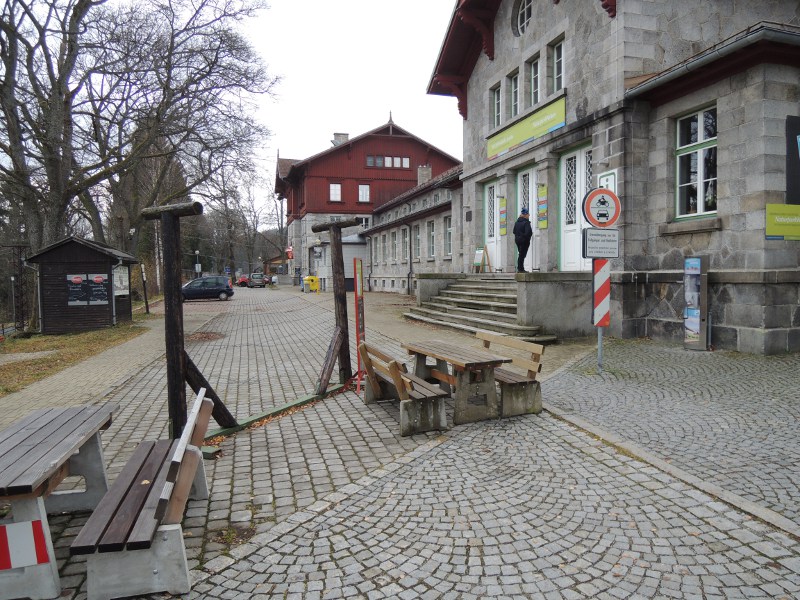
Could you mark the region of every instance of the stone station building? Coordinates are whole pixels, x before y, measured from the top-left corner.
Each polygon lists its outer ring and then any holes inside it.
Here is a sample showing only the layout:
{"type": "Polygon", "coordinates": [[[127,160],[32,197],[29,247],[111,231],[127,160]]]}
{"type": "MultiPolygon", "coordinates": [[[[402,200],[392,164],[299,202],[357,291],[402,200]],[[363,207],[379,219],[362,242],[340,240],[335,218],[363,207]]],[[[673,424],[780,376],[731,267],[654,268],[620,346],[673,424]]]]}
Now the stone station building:
{"type": "Polygon", "coordinates": [[[684,337],[684,259],[701,256],[707,261],[709,341],[716,348],[768,354],[800,350],[800,241],[767,238],[768,211],[800,204],[800,194],[792,193],[792,165],[800,166],[796,139],[800,108],[800,15],[797,2],[759,2],[751,3],[625,0],[458,0],[430,81],[428,93],[456,96],[464,122],[463,202],[453,219],[464,227],[465,254],[485,246],[496,269],[513,273],[516,256],[510,224],[522,206],[530,207],[535,232],[526,274],[518,274],[520,321],[537,322],[561,336],[591,333],[591,260],[582,256],[583,232],[589,225],[581,210],[585,194],[597,186],[611,189],[620,197],[619,258],[611,258],[611,334],[620,337],[646,336],[676,341],[684,337]]]}

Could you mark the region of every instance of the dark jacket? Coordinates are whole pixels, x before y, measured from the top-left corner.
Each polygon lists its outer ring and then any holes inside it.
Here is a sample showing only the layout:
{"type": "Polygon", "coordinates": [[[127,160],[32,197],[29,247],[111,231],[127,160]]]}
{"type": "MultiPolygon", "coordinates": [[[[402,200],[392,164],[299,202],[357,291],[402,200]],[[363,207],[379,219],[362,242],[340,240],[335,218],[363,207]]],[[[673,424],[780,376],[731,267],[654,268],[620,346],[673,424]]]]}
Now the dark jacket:
{"type": "Polygon", "coordinates": [[[524,217],[520,216],[515,223],[513,230],[516,243],[529,243],[532,236],[532,227],[529,219],[524,217]]]}

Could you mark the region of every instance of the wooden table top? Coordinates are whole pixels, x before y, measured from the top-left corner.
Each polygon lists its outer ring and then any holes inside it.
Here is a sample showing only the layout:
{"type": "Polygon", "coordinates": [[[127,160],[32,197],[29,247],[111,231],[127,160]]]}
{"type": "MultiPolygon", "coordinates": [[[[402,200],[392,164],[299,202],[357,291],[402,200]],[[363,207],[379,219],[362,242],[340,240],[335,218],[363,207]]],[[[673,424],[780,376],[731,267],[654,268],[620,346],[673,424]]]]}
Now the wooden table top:
{"type": "Polygon", "coordinates": [[[483,349],[451,344],[447,342],[436,340],[403,343],[402,347],[410,353],[419,354],[443,360],[456,367],[463,369],[476,369],[495,366],[505,363],[511,363],[513,359],[493,354],[483,349]]]}
{"type": "Polygon", "coordinates": [[[43,409],[32,412],[0,432],[0,497],[44,492],[47,480],[57,473],[70,457],[101,429],[107,429],[112,421],[112,413],[117,407],[112,404],[43,409]]]}

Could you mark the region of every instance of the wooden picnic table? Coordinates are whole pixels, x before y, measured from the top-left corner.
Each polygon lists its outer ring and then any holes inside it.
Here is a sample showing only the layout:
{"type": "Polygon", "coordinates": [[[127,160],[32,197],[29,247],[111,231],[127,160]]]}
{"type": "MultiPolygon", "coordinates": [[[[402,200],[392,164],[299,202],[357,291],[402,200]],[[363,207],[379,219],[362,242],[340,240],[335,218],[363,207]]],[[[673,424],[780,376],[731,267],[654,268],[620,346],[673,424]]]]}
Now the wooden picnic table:
{"type": "Polygon", "coordinates": [[[99,405],[50,408],[35,411],[0,432],[0,503],[10,503],[10,521],[3,525],[6,545],[0,548],[0,599],[27,597],[36,599],[59,597],[61,588],[47,517],[48,513],[90,510],[95,507],[108,489],[108,485],[99,432],[110,426],[115,405],[99,405]],[[82,476],[85,480],[85,490],[54,491],[65,476],[82,476]]]}
{"type": "Polygon", "coordinates": [[[414,374],[424,379],[436,379],[445,390],[451,391],[454,402],[454,425],[496,418],[500,416],[499,404],[495,384],[494,369],[504,363],[510,363],[512,359],[494,354],[479,348],[467,347],[436,340],[404,343],[402,347],[415,357],[414,374]],[[435,365],[428,365],[428,358],[434,359],[435,365]]]}

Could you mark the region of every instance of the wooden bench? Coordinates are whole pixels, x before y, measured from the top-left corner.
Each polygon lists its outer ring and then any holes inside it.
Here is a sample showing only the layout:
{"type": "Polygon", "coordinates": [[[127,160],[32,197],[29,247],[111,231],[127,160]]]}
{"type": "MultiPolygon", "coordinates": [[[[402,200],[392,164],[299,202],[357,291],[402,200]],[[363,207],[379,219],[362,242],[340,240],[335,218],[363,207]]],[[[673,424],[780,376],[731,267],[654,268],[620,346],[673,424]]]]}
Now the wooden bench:
{"type": "Polygon", "coordinates": [[[444,398],[450,395],[438,386],[406,372],[405,365],[374,347],[362,342],[358,347],[367,378],[365,403],[371,403],[387,397],[400,401],[400,436],[407,436],[423,432],[435,430],[448,430],[444,398]]]}
{"type": "Polygon", "coordinates": [[[485,348],[490,349],[493,353],[504,354],[513,359],[511,363],[527,372],[523,374],[504,368],[496,368],[494,372],[495,380],[500,384],[501,398],[500,417],[507,417],[525,414],[539,414],[542,409],[541,389],[537,377],[541,370],[544,346],[536,343],[526,342],[510,336],[483,331],[479,331],[474,335],[482,341],[485,348]],[[515,354],[506,350],[518,351],[515,354]]]}
{"type": "Polygon", "coordinates": [[[205,398],[205,388],[201,388],[189,412],[186,425],[179,440],[141,441],[70,547],[71,555],[87,555],[87,591],[89,600],[113,598],[162,592],[181,594],[190,592],[189,574],[181,524],[187,500],[209,498],[201,451],[213,406],[212,400],[205,398]]]}
{"type": "Polygon", "coordinates": [[[108,489],[100,432],[110,427],[115,404],[55,407],[33,411],[0,432],[0,504],[8,502],[12,511],[0,521],[0,599],[28,597],[35,598],[57,598],[62,593],[58,565],[52,542],[48,514],[55,513],[94,510],[108,489]],[[70,475],[84,478],[83,489],[58,490],[59,484],[70,475]]]}

